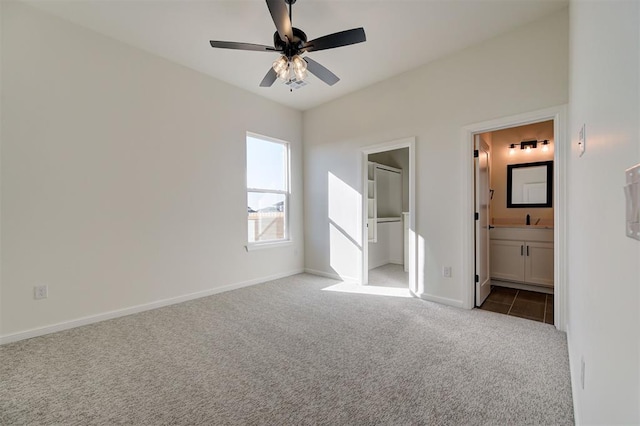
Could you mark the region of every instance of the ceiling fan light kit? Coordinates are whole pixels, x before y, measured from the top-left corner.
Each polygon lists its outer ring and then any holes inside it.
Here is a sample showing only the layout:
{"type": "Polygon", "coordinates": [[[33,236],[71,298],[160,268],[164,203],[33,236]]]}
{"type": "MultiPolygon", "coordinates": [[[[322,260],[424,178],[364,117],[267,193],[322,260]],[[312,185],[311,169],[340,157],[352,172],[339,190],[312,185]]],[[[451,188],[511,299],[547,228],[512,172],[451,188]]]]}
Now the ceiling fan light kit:
{"type": "Polygon", "coordinates": [[[295,74],[296,79],[301,81],[305,79],[308,75],[307,70],[307,64],[300,56],[296,55],[291,60],[290,64],[293,68],[294,76],[295,74]]]}
{"type": "Polygon", "coordinates": [[[264,45],[224,41],[209,41],[213,48],[270,52],[277,52],[282,55],[274,62],[260,84],[261,87],[270,87],[278,77],[287,84],[294,81],[303,82],[310,73],[329,85],[333,85],[339,81],[338,77],[319,63],[301,55],[312,51],[325,50],[360,43],[366,41],[366,36],[363,28],[356,28],[327,35],[308,41],[305,33],[301,30],[292,26],[292,6],[297,0],[265,0],[276,27],[273,47],[264,45]],[[289,3],[289,8],[285,5],[289,3]]]}

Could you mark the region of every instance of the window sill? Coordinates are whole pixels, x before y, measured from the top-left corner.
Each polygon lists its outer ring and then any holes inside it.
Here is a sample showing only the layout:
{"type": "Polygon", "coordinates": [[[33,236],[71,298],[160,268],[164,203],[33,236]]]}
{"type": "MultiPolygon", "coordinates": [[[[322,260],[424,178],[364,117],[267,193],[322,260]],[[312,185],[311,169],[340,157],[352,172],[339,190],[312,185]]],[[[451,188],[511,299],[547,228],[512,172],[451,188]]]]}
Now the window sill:
{"type": "Polygon", "coordinates": [[[260,243],[250,243],[244,246],[247,252],[251,251],[268,249],[285,247],[294,245],[291,240],[285,240],[283,241],[270,242],[260,243]]]}

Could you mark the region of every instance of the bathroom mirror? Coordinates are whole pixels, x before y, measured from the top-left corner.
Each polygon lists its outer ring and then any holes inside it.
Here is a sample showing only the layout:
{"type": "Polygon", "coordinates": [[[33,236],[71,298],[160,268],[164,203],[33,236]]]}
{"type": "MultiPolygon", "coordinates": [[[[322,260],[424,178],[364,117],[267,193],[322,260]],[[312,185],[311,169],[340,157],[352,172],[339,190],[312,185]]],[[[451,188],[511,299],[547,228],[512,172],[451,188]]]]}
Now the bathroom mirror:
{"type": "Polygon", "coordinates": [[[530,163],[514,164],[507,166],[507,208],[515,208],[552,207],[553,169],[553,161],[546,161],[530,163]]]}

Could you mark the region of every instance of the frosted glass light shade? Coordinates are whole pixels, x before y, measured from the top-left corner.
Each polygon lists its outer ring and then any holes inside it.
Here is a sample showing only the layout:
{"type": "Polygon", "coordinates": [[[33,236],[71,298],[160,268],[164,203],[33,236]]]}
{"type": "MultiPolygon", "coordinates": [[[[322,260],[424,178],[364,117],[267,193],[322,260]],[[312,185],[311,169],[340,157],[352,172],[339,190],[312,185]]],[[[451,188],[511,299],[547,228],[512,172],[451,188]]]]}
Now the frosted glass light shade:
{"type": "Polygon", "coordinates": [[[284,80],[288,80],[289,74],[289,60],[284,56],[282,56],[275,61],[274,61],[272,66],[274,70],[280,79],[284,80]]]}
{"type": "Polygon", "coordinates": [[[305,60],[297,55],[292,58],[291,63],[297,80],[300,81],[304,80],[308,76],[307,69],[307,64],[305,60]]]}
{"type": "Polygon", "coordinates": [[[282,56],[273,62],[272,66],[275,72],[279,73],[283,70],[288,68],[288,61],[286,57],[282,56]]]}

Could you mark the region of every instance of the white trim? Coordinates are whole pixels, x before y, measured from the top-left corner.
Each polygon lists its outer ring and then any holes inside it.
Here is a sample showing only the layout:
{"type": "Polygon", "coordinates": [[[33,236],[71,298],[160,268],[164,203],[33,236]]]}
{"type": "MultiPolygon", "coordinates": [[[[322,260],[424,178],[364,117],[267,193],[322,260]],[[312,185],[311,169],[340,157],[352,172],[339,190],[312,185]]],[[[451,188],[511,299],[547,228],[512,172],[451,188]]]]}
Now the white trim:
{"type": "Polygon", "coordinates": [[[350,277],[341,277],[340,275],[323,271],[308,268],[304,268],[304,272],[309,274],[323,277],[337,280],[342,281],[348,283],[357,283],[361,282],[356,278],[350,277]]]}
{"type": "MultiPolygon", "coordinates": [[[[579,404],[580,400],[578,397],[578,393],[581,389],[581,384],[576,381],[576,378],[580,376],[579,372],[574,370],[577,368],[581,368],[581,362],[573,362],[572,356],[574,355],[572,348],[572,339],[567,337],[567,346],[569,359],[570,379],[571,384],[573,405],[574,417],[574,425],[581,425],[582,423],[579,416],[582,411],[579,404]]],[[[567,336],[570,336],[570,323],[565,323],[567,336]]]]}
{"type": "Polygon", "coordinates": [[[531,291],[553,295],[554,293],[554,288],[534,285],[516,282],[505,280],[495,279],[491,279],[491,285],[499,286],[521,290],[531,291]]]}
{"type": "Polygon", "coordinates": [[[498,130],[550,120],[554,120],[554,192],[553,196],[554,214],[554,297],[555,325],[558,330],[565,331],[566,323],[567,298],[566,267],[566,215],[567,209],[566,196],[566,162],[568,138],[567,139],[566,105],[561,105],[540,110],[473,124],[463,127],[461,139],[463,143],[462,155],[463,185],[463,236],[464,240],[463,261],[463,277],[468,277],[469,281],[464,283],[463,292],[464,308],[470,309],[474,307],[474,239],[472,218],[474,211],[473,199],[474,195],[473,174],[473,135],[479,133],[498,130]]]}
{"type": "MultiPolygon", "coordinates": [[[[262,139],[271,142],[281,144],[289,145],[290,143],[288,141],[265,135],[249,131],[247,131],[245,136],[249,136],[256,139],[262,139]]],[[[245,142],[246,144],[246,140],[245,138],[245,142]]]]}
{"type": "Polygon", "coordinates": [[[288,195],[290,191],[286,190],[277,190],[267,189],[251,188],[247,188],[247,192],[264,193],[271,194],[288,195]]]}
{"type": "Polygon", "coordinates": [[[367,199],[366,195],[368,179],[368,155],[371,154],[406,148],[409,148],[409,215],[410,219],[409,232],[409,290],[417,289],[417,264],[416,249],[417,239],[416,218],[417,214],[416,209],[416,169],[415,165],[416,153],[416,138],[414,136],[406,138],[364,147],[361,150],[361,171],[362,205],[362,237],[363,245],[361,263],[362,268],[359,283],[363,285],[368,284],[368,260],[367,199]]]}
{"type": "Polygon", "coordinates": [[[421,299],[441,304],[458,308],[465,308],[463,301],[455,299],[445,298],[446,297],[437,296],[426,293],[422,293],[418,294],[410,292],[415,296],[421,299]]]}
{"type": "Polygon", "coordinates": [[[180,303],[225,292],[263,283],[277,279],[305,272],[302,268],[291,271],[236,283],[184,295],[120,309],[89,316],[83,317],[46,326],[0,336],[0,345],[40,336],[65,330],[125,316],[180,303]]]}
{"type": "MultiPolygon", "coordinates": [[[[248,195],[250,192],[279,194],[285,196],[284,205],[284,230],[285,238],[279,242],[290,242],[292,238],[290,226],[290,218],[291,214],[290,209],[292,193],[291,176],[292,167],[291,162],[291,143],[283,140],[247,131],[245,137],[245,184],[247,197],[245,200],[248,206],[248,195]],[[259,140],[284,145],[286,158],[286,190],[276,190],[253,188],[249,188],[247,180],[248,171],[247,156],[248,152],[247,147],[247,137],[259,140]]],[[[254,249],[250,247],[256,243],[249,242],[249,235],[247,231],[246,243],[245,247],[248,252],[254,249]]]]}
{"type": "Polygon", "coordinates": [[[286,247],[294,244],[291,240],[278,240],[276,241],[262,242],[252,243],[248,243],[245,247],[246,251],[253,251],[267,249],[286,247]]]}

